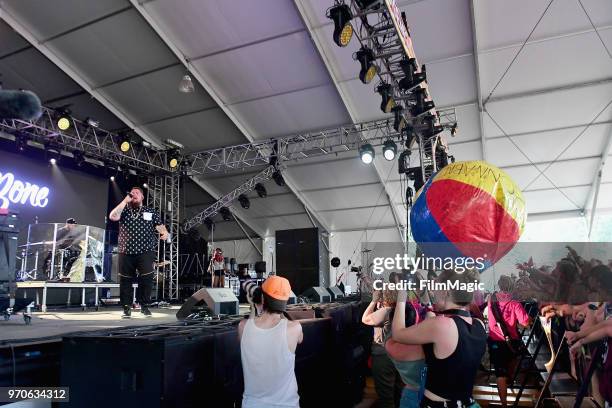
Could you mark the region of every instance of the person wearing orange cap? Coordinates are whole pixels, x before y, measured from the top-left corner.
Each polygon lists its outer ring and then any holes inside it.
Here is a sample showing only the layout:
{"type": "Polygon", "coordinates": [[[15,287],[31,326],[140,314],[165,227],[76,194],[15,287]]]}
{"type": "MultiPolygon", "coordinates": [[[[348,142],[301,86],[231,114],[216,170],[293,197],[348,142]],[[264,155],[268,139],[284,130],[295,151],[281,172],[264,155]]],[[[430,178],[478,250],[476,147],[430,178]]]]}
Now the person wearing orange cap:
{"type": "Polygon", "coordinates": [[[295,352],[298,344],[302,343],[303,335],[301,324],[295,321],[291,321],[286,312],[286,306],[291,292],[291,288],[288,280],[278,276],[270,276],[261,286],[263,294],[263,313],[259,316],[246,319],[240,322],[238,329],[241,349],[241,356],[244,380],[242,408],[279,407],[299,407],[298,387],[295,375],[295,352]]]}

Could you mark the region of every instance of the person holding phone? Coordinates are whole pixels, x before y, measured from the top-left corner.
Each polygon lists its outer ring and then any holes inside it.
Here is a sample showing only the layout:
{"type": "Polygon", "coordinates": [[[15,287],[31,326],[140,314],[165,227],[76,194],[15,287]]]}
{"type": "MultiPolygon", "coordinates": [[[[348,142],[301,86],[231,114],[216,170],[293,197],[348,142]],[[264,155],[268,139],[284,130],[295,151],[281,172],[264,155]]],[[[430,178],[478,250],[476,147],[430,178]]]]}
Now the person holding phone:
{"type": "Polygon", "coordinates": [[[159,214],[155,209],[143,205],[144,195],[143,190],[135,186],[122,201],[111,211],[109,218],[113,221],[119,221],[118,264],[120,280],[120,300],[123,307],[123,317],[128,319],[131,315],[132,293],[132,284],[137,282],[139,286],[137,301],[141,304],[141,312],[146,316],[152,316],[149,307],[153,281],[154,265],[158,240],[167,240],[169,235],[165,226],[161,221],[159,214]]]}

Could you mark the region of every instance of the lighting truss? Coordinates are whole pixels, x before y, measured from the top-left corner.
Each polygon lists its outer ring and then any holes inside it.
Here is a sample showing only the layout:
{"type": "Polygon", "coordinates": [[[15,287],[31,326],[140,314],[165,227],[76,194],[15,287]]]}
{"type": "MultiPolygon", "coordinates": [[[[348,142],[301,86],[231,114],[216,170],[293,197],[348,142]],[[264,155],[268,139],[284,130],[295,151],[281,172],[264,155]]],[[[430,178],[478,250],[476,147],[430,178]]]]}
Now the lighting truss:
{"type": "Polygon", "coordinates": [[[205,219],[210,218],[217,214],[223,206],[229,208],[230,204],[238,198],[242,194],[252,191],[257,183],[264,182],[270,179],[275,171],[278,170],[278,166],[267,165],[269,166],[244,183],[222,197],[210,206],[184,222],[183,225],[183,230],[188,231],[193,228],[204,223],[205,219]]]}
{"type": "MultiPolygon", "coordinates": [[[[434,120],[433,125],[449,128],[457,124],[453,110],[452,119],[446,116],[446,112],[436,110],[426,80],[412,84],[408,87],[400,88],[400,81],[406,77],[405,68],[409,60],[415,75],[425,75],[424,68],[419,63],[413,47],[409,29],[404,15],[396,4],[396,0],[381,0],[374,3],[362,10],[359,4],[364,1],[346,0],[345,4],[350,7],[353,18],[354,35],[363,47],[372,50],[380,83],[385,83],[390,85],[395,104],[401,106],[403,119],[414,128],[417,141],[419,145],[419,155],[424,177],[438,170],[435,154],[440,152],[426,146],[431,144],[446,145],[438,134],[431,135],[424,131],[423,123],[426,116],[431,115],[434,120]],[[428,151],[435,155],[428,157],[428,151]],[[425,166],[434,166],[429,169],[425,166]],[[438,140],[428,141],[433,138],[438,140]]],[[[344,3],[339,0],[335,3],[344,3]]]]}
{"type": "MultiPolygon", "coordinates": [[[[301,133],[289,136],[197,152],[185,157],[185,161],[189,164],[183,168],[189,176],[209,173],[228,172],[269,165],[272,158],[277,158],[279,163],[286,163],[316,157],[349,151],[357,151],[362,143],[368,142],[375,146],[379,146],[389,139],[402,140],[402,134],[393,129],[393,120],[391,118],[346,125],[312,132],[301,133]]],[[[441,126],[449,127],[456,122],[455,108],[443,109],[440,117],[445,119],[441,126]]],[[[426,131],[426,125],[420,123],[414,127],[415,131],[426,131]]]]}
{"type": "Polygon", "coordinates": [[[58,128],[56,123],[57,111],[43,106],[41,118],[33,121],[28,121],[13,119],[6,119],[0,120],[0,129],[10,133],[18,133],[25,134],[29,140],[45,145],[51,145],[68,152],[79,151],[89,158],[95,159],[105,163],[111,163],[147,173],[165,173],[170,171],[167,165],[167,159],[168,151],[139,145],[132,145],[128,152],[122,152],[119,147],[119,139],[117,134],[95,127],[70,117],[70,127],[63,131],[58,128]]]}

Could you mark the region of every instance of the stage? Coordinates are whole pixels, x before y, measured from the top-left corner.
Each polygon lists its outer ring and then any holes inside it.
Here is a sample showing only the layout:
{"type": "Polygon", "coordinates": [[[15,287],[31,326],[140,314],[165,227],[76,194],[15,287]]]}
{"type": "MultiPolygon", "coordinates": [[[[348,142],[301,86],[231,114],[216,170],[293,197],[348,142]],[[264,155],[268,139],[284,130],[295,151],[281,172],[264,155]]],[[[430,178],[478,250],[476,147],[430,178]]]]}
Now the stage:
{"type": "MultiPolygon", "coordinates": [[[[139,310],[133,310],[131,319],[122,319],[122,309],[118,307],[106,307],[98,311],[92,310],[83,311],[77,308],[32,313],[32,321],[30,325],[25,325],[20,313],[13,315],[9,321],[0,320],[0,347],[4,343],[9,343],[14,340],[20,342],[27,340],[38,341],[42,339],[59,339],[63,336],[71,333],[109,329],[165,324],[178,322],[175,315],[180,306],[158,308],[154,307],[150,309],[153,315],[147,318],[142,315],[139,310]]],[[[240,313],[248,313],[248,305],[240,305],[240,313]]]]}

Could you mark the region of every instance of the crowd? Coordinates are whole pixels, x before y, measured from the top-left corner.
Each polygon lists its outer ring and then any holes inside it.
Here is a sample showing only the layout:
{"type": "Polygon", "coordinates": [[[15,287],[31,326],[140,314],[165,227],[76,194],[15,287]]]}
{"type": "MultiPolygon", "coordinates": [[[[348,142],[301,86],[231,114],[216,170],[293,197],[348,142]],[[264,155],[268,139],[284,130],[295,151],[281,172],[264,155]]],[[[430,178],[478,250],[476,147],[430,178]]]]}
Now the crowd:
{"type": "MultiPolygon", "coordinates": [[[[478,371],[486,369],[486,349],[495,373],[501,406],[507,406],[507,389],[514,378],[520,356],[524,351],[520,328],[530,326],[532,321],[523,304],[513,297],[516,281],[508,276],[500,276],[498,283],[499,290],[484,298],[473,292],[457,290],[423,292],[389,291],[375,291],[362,317],[362,323],[373,327],[371,355],[371,370],[378,399],[376,407],[479,407],[472,394],[478,371]]],[[[295,350],[304,338],[299,322],[291,320],[284,310],[291,290],[288,280],[272,275],[262,284],[260,295],[249,319],[242,321],[239,327],[245,388],[243,399],[243,407],[299,407],[298,385],[295,376],[295,350]]],[[[542,321],[563,320],[561,337],[565,336],[573,362],[585,353],[593,353],[593,343],[604,349],[598,369],[592,379],[591,395],[607,407],[612,400],[612,359],[608,350],[612,345],[612,302],[587,303],[573,305],[558,303],[538,304],[538,312],[542,321]]],[[[436,279],[440,282],[452,281],[469,282],[479,278],[477,272],[468,271],[460,274],[453,271],[442,271],[436,279]]],[[[397,283],[408,276],[392,273],[388,281],[397,283]]],[[[612,300],[612,287],[607,287],[605,295],[612,300]]]]}

